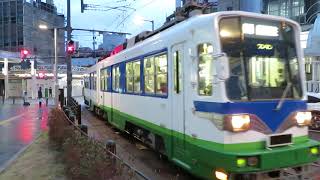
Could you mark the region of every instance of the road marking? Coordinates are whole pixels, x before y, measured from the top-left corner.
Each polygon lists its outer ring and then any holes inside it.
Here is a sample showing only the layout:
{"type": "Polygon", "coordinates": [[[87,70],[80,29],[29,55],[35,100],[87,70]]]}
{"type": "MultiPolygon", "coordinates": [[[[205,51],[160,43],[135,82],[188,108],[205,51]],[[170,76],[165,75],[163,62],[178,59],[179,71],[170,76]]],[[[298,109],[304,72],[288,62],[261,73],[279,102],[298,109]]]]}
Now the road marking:
{"type": "Polygon", "coordinates": [[[4,125],[10,122],[19,118],[23,116],[23,114],[21,114],[16,116],[15,116],[5,120],[1,121],[0,122],[0,126],[4,125]]]}

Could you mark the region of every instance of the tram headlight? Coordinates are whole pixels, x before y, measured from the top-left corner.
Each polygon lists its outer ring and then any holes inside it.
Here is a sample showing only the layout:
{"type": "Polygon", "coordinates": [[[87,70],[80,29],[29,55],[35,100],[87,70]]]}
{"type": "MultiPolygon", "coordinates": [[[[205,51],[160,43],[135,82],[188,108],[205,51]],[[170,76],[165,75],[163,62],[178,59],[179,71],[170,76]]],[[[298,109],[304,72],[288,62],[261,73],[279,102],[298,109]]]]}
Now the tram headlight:
{"type": "Polygon", "coordinates": [[[218,169],[214,171],[214,176],[215,174],[216,179],[221,180],[228,180],[228,174],[222,169],[218,169]]]}
{"type": "Polygon", "coordinates": [[[250,127],[250,121],[251,123],[250,116],[247,114],[240,114],[236,115],[230,115],[226,116],[225,120],[224,129],[227,130],[234,132],[238,132],[247,131],[250,127]]]}
{"type": "Polygon", "coordinates": [[[312,113],[310,112],[297,112],[295,116],[296,121],[298,126],[307,126],[311,124],[312,117],[312,113]]]}

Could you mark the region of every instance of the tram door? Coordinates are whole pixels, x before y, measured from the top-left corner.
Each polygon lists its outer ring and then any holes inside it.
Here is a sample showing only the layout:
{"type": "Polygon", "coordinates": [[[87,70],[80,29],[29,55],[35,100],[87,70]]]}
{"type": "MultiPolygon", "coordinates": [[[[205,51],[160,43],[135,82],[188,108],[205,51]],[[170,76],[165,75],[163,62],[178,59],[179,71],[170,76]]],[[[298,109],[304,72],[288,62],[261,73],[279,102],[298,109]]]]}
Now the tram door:
{"type": "Polygon", "coordinates": [[[172,96],[172,127],[173,131],[172,148],[172,153],[173,157],[178,158],[183,158],[185,154],[185,116],[184,112],[185,106],[184,81],[184,72],[183,67],[184,59],[183,54],[184,56],[184,47],[182,43],[177,45],[173,46],[171,53],[171,59],[172,57],[171,66],[174,68],[171,68],[172,74],[173,91],[172,96]]]}

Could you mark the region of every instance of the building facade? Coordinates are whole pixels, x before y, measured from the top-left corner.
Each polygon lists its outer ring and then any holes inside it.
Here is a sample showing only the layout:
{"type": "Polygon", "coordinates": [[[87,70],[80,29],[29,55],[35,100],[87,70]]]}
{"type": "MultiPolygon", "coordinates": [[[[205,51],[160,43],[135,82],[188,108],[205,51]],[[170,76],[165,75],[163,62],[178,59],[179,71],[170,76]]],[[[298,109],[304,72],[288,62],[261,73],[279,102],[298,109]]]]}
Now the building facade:
{"type": "MultiPolygon", "coordinates": [[[[18,0],[0,0],[0,50],[15,52],[19,52],[22,49],[28,49],[32,56],[36,56],[37,58],[42,59],[48,63],[51,63],[54,52],[53,34],[53,30],[43,30],[39,29],[39,24],[46,24],[49,28],[58,27],[64,27],[64,15],[58,14],[57,9],[54,5],[52,0],[48,0],[47,2],[41,2],[41,0],[34,1],[18,0]]],[[[58,49],[59,55],[63,56],[64,54],[65,48],[64,31],[61,30],[58,34],[58,49]]]]}
{"type": "Polygon", "coordinates": [[[303,25],[309,24],[313,24],[314,23],[318,13],[320,12],[320,1],[318,0],[263,0],[263,8],[265,13],[273,15],[286,17],[294,20],[298,22],[303,25]]]}
{"type": "Polygon", "coordinates": [[[263,0],[263,8],[265,13],[273,15],[286,17],[294,20],[300,24],[302,29],[302,33],[300,35],[301,45],[304,51],[306,66],[307,89],[309,93],[316,94],[320,99],[320,91],[319,93],[320,85],[320,0],[263,0]]]}
{"type": "Polygon", "coordinates": [[[252,12],[261,13],[262,9],[262,1],[260,0],[217,0],[218,11],[229,11],[236,10],[252,12]]]}
{"type": "Polygon", "coordinates": [[[126,38],[127,37],[123,34],[106,33],[104,33],[103,36],[103,42],[100,46],[99,44],[99,48],[101,48],[107,51],[111,51],[117,46],[125,42],[126,38]]]}

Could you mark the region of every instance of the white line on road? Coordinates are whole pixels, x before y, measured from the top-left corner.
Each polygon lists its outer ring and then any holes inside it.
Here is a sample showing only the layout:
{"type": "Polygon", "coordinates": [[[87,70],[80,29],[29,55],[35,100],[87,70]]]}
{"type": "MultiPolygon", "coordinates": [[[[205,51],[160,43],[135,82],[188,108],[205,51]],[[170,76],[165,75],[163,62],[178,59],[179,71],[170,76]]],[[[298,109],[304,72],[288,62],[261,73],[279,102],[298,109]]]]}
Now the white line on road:
{"type": "Polygon", "coordinates": [[[4,125],[10,122],[19,118],[23,116],[23,114],[21,114],[16,116],[15,116],[5,120],[1,121],[0,122],[0,126],[4,125]]]}

